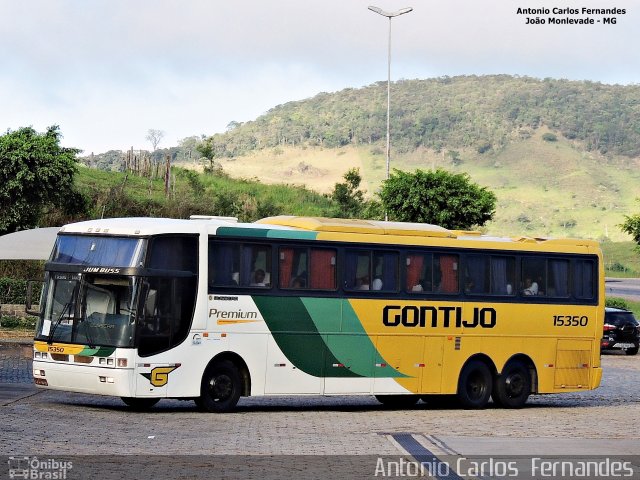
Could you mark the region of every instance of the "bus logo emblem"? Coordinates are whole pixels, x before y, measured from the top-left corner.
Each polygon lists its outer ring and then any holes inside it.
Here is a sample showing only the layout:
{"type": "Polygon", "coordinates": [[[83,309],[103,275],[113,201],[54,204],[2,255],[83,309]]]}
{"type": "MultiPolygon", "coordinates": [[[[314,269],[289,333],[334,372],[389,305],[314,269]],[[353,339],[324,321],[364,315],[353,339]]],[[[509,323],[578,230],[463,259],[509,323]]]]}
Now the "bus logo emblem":
{"type": "Polygon", "coordinates": [[[160,387],[164,386],[168,383],[169,375],[170,373],[179,367],[179,364],[174,366],[160,367],[156,367],[152,369],[149,373],[141,373],[141,375],[148,379],[152,385],[156,387],[160,387]]]}

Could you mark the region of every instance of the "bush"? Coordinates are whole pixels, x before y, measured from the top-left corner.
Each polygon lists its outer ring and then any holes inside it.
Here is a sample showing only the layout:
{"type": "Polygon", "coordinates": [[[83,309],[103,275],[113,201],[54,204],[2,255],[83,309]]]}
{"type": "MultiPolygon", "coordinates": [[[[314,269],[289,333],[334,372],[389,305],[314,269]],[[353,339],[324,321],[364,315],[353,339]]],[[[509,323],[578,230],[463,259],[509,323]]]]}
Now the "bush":
{"type": "Polygon", "coordinates": [[[489,150],[490,150],[492,146],[491,143],[487,142],[483,142],[477,146],[477,151],[479,154],[483,154],[489,150]]]}
{"type": "Polygon", "coordinates": [[[605,305],[606,307],[617,308],[628,310],[629,310],[629,306],[628,304],[624,299],[615,297],[610,297],[612,298],[606,298],[605,305]]]}
{"type": "Polygon", "coordinates": [[[7,304],[24,304],[26,301],[27,280],[18,280],[7,278],[0,278],[0,303],[7,304]]]}
{"type": "Polygon", "coordinates": [[[619,272],[623,272],[627,271],[627,267],[626,267],[622,264],[617,261],[605,266],[607,271],[619,272]]]}
{"type": "Polygon", "coordinates": [[[555,142],[557,141],[557,137],[555,134],[551,133],[546,133],[542,135],[542,139],[547,142],[555,142]]]}
{"type": "Polygon", "coordinates": [[[33,317],[22,318],[11,316],[2,316],[0,319],[0,327],[5,328],[11,329],[15,329],[19,328],[32,330],[36,328],[37,318],[33,317]]]}
{"type": "Polygon", "coordinates": [[[7,277],[15,279],[40,279],[44,277],[44,261],[34,260],[2,260],[0,263],[0,278],[7,277]]]}

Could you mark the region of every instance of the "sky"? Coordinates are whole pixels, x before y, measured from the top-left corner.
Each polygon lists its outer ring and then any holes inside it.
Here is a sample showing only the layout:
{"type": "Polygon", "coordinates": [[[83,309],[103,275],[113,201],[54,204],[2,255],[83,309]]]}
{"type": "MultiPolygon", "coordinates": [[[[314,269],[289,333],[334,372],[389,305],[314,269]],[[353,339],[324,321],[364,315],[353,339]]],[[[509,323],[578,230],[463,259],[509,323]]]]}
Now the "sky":
{"type": "MultiPolygon", "coordinates": [[[[150,128],[166,133],[159,147],[175,146],[184,137],[224,132],[229,123],[251,121],[277,105],[347,88],[358,88],[387,79],[388,19],[366,9],[371,4],[390,12],[412,6],[413,11],[392,20],[391,80],[464,75],[506,74],[628,84],[640,84],[640,0],[445,0],[81,0],[0,0],[0,131],[5,132],[29,125],[41,132],[51,125],[60,125],[64,146],[80,148],[85,154],[132,148],[152,149],[145,137],[150,128]],[[526,25],[526,15],[516,14],[518,8],[624,8],[615,25],[526,25]]],[[[553,15],[531,15],[546,18],[553,15]]]]}

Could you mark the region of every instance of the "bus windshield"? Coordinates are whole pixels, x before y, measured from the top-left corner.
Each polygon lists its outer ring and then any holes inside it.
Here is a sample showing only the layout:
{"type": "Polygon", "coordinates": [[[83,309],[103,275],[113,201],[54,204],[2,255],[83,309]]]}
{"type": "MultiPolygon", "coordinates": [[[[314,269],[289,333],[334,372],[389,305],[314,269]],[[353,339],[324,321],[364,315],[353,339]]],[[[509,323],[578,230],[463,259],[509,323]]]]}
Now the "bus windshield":
{"type": "Polygon", "coordinates": [[[95,266],[100,267],[134,267],[139,266],[143,253],[144,239],[123,237],[107,237],[76,235],[59,235],[51,258],[52,262],[58,263],[95,266]]]}
{"type": "Polygon", "coordinates": [[[48,277],[45,287],[43,316],[38,326],[36,339],[45,341],[83,344],[94,346],[134,347],[135,319],[135,307],[137,300],[139,279],[132,277],[66,273],[52,273],[48,277]]]}

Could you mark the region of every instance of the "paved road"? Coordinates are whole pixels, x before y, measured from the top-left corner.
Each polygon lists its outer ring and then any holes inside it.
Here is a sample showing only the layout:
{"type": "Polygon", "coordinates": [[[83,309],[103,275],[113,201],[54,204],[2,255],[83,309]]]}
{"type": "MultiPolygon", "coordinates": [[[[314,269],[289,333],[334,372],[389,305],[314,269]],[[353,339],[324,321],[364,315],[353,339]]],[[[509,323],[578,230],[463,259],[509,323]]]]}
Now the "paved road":
{"type": "Polygon", "coordinates": [[[640,301],[640,279],[634,278],[627,279],[619,278],[607,278],[605,283],[606,295],[610,297],[620,297],[635,301],[640,301]]]}
{"type": "MultiPolygon", "coordinates": [[[[521,410],[488,409],[481,411],[468,411],[449,408],[432,408],[422,403],[405,410],[387,410],[370,397],[282,397],[242,399],[236,413],[220,415],[199,413],[191,402],[163,400],[151,412],[139,413],[129,411],[119,399],[61,392],[37,390],[26,381],[29,365],[20,357],[26,354],[15,347],[0,349],[0,380],[10,372],[11,383],[0,383],[0,455],[19,457],[65,459],[76,463],[68,478],[85,478],[98,475],[102,478],[278,478],[285,476],[327,479],[327,469],[333,469],[332,477],[370,478],[383,465],[377,462],[423,461],[437,467],[486,455],[505,457],[509,455],[636,455],[640,453],[640,357],[615,354],[603,356],[604,373],[602,386],[596,391],[532,397],[527,407],[521,410]]],[[[640,457],[624,457],[633,467],[633,478],[640,478],[640,457]]]]}

